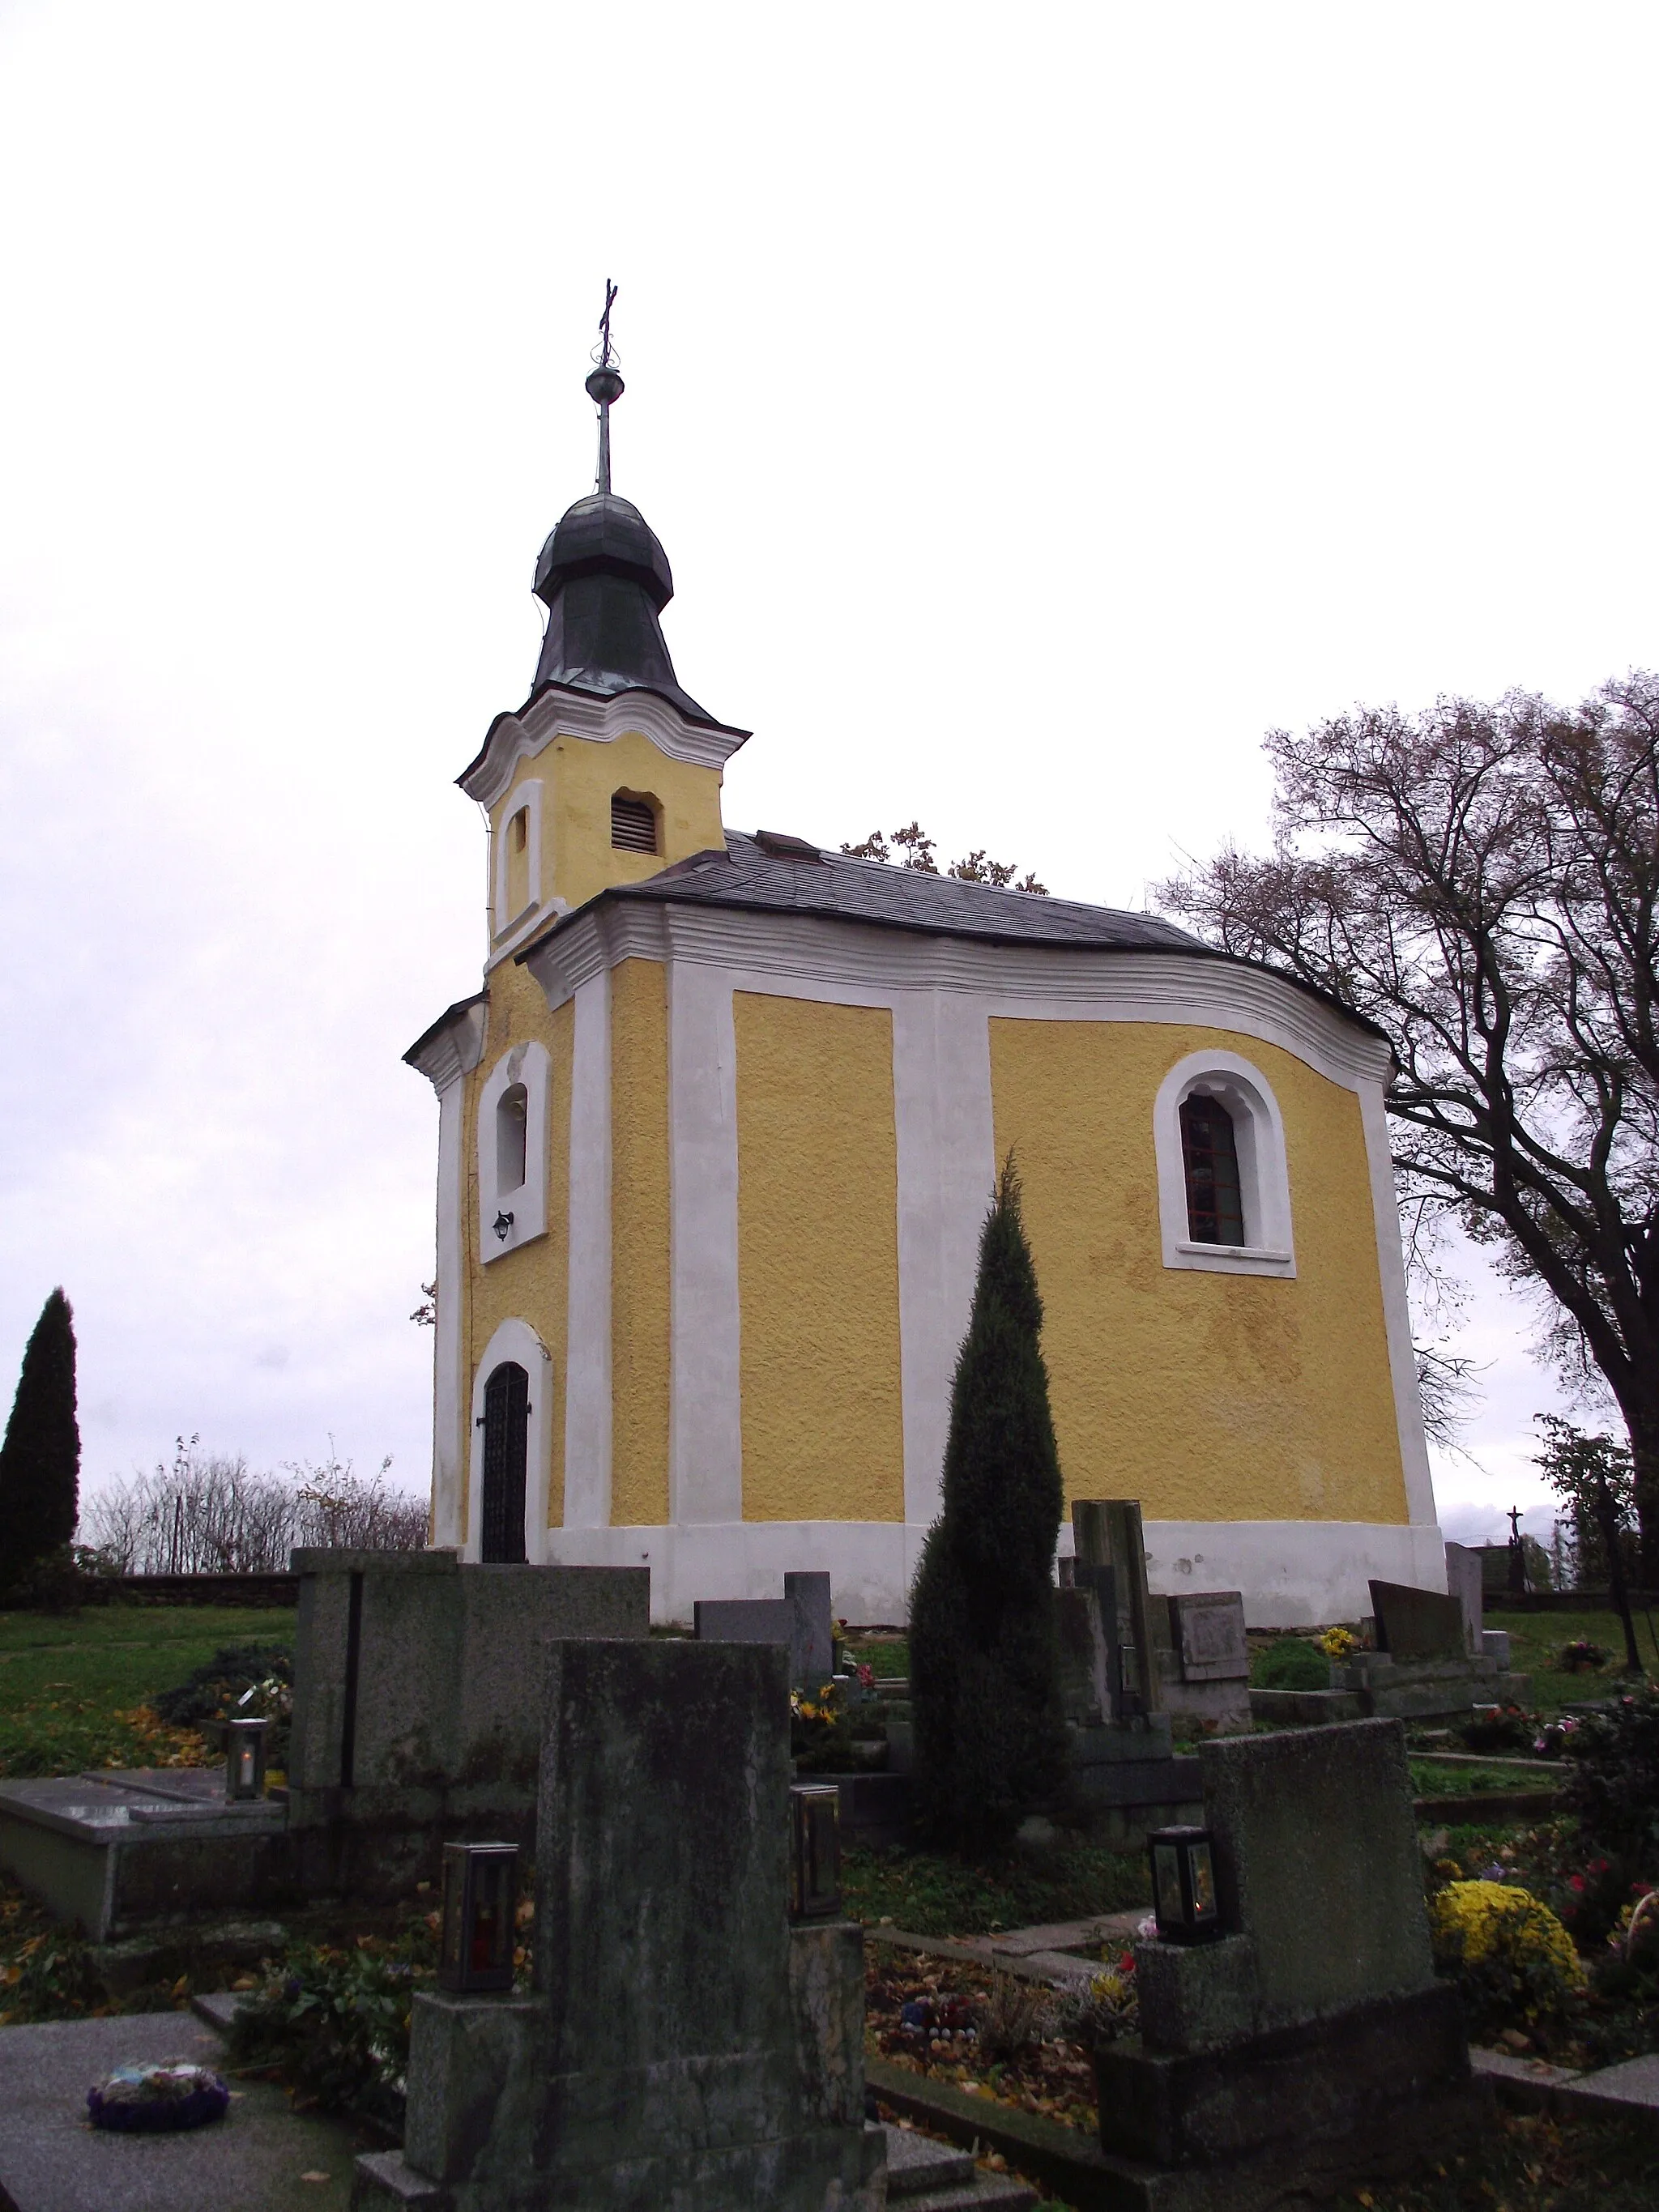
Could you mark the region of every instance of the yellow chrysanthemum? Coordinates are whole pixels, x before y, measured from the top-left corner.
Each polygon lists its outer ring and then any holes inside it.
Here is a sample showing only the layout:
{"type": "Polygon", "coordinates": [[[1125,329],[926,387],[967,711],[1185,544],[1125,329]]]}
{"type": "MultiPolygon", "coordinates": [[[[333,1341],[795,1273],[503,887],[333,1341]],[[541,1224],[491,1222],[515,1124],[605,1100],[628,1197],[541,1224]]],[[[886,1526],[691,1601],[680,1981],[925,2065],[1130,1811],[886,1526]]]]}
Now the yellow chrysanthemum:
{"type": "Polygon", "coordinates": [[[1454,1881],[1430,1901],[1431,1926],[1437,1957],[1443,1963],[1477,1966],[1488,1959],[1499,1959],[1516,1967],[1535,1966],[1552,1968],[1568,1989],[1584,1986],[1585,1972],[1565,1927],[1550,1910],[1522,1887],[1497,1881],[1475,1880],[1454,1881]]]}

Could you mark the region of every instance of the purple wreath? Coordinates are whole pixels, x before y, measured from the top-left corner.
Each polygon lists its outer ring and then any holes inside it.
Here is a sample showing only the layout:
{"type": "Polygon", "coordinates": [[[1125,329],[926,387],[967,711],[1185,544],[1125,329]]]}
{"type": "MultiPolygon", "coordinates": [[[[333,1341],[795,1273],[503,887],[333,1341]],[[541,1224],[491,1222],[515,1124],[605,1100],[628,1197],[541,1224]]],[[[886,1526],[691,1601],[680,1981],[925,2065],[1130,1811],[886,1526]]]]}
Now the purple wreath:
{"type": "Polygon", "coordinates": [[[176,2059],[146,2065],[135,2063],[118,2067],[104,2082],[89,2089],[86,2101],[93,2126],[117,2131],[172,2131],[193,2128],[224,2116],[231,2096],[226,2083],[210,2069],[176,2059]]]}

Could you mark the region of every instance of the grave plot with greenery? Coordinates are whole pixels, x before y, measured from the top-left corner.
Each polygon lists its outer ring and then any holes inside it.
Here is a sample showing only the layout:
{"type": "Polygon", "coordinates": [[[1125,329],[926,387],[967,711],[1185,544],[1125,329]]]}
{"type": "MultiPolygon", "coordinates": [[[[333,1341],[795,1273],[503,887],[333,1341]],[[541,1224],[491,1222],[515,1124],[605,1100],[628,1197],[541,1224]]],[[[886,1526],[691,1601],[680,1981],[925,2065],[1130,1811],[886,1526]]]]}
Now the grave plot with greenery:
{"type": "Polygon", "coordinates": [[[977,1936],[1018,1927],[1078,1920],[1150,1904],[1150,1883],[1145,1852],[1121,1852],[1061,1836],[1042,1848],[1021,1847],[977,1860],[905,1847],[853,1846],[842,1855],[842,1892],[847,1915],[872,1927],[885,1922],[908,1932],[926,1936],[977,1936]]]}
{"type": "Polygon", "coordinates": [[[154,1701],[179,1686],[228,1646],[289,1647],[295,1618],[292,1609],[116,1606],[57,1615],[30,1612],[0,1613],[0,1778],[74,1773],[87,1768],[200,1764],[214,1755],[182,1711],[164,1720],[154,1701]]]}
{"type": "Polygon", "coordinates": [[[1080,2024],[1091,2002],[987,1967],[878,1951],[866,1978],[866,2048],[918,2075],[1091,2133],[1097,2126],[1094,2079],[1086,2032],[1080,2024]]]}

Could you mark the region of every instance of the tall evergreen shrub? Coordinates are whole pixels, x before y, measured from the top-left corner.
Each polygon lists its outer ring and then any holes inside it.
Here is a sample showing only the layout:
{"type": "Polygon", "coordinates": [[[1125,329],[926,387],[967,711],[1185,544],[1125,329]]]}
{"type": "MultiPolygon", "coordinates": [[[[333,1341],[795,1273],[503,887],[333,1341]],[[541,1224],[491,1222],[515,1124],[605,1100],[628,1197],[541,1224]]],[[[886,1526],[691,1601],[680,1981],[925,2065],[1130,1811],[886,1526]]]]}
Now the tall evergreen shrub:
{"type": "Polygon", "coordinates": [[[957,1364],[944,1470],[942,1512],[927,1539],[911,1597],[910,1651],[917,1808],[921,1826],[934,1840],[975,1851],[1006,1844],[1025,1814],[1060,1784],[1066,1763],[1052,1570],[1064,1494],[1039,1340],[1043,1310],[1021,1214],[1021,1190],[1011,1152],[982,1231],[972,1315],[957,1364]]]}
{"type": "Polygon", "coordinates": [[[70,1305],[60,1287],[49,1295],[26,1348],[17,1391],[0,1452],[0,1589],[15,1590],[27,1585],[39,1564],[66,1550],[75,1533],[78,1513],[79,1440],[76,1407],[76,1347],[70,1305]]]}

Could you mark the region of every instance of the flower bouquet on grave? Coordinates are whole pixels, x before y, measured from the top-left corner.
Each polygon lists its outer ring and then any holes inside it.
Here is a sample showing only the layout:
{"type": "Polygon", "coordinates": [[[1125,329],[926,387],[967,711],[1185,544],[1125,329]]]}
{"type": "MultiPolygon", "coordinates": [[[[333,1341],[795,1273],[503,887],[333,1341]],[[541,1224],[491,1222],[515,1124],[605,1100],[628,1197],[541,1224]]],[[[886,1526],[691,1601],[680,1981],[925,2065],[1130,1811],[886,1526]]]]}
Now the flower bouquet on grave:
{"type": "Polygon", "coordinates": [[[850,1731],[842,1686],[831,1680],[814,1692],[799,1688],[791,1691],[792,1749],[799,1773],[834,1771],[850,1762],[850,1731]]]}
{"type": "Polygon", "coordinates": [[[176,2131],[193,2128],[224,2116],[231,2094],[222,2077],[207,2069],[177,2059],[148,2064],[132,2063],[118,2067],[103,2082],[88,2090],[87,2103],[91,2123],[95,2128],[122,2132],[176,2131]]]}
{"type": "Polygon", "coordinates": [[[1139,2032],[1139,1998],[1133,1953],[1126,1949],[1091,1980],[1085,1989],[1062,1996],[1056,2009],[1062,2032],[1073,2041],[1091,2051],[1139,2032]]]}
{"type": "Polygon", "coordinates": [[[1527,1753],[1532,1747],[1542,1726],[1542,1716],[1511,1703],[1486,1711],[1455,1730],[1467,1749],[1473,1752],[1527,1753]]]}
{"type": "Polygon", "coordinates": [[[1566,1751],[1579,1725],[1577,1718],[1571,1714],[1544,1723],[1534,1741],[1534,1748],[1536,1753],[1550,1758],[1561,1758],[1566,1751]]]}

